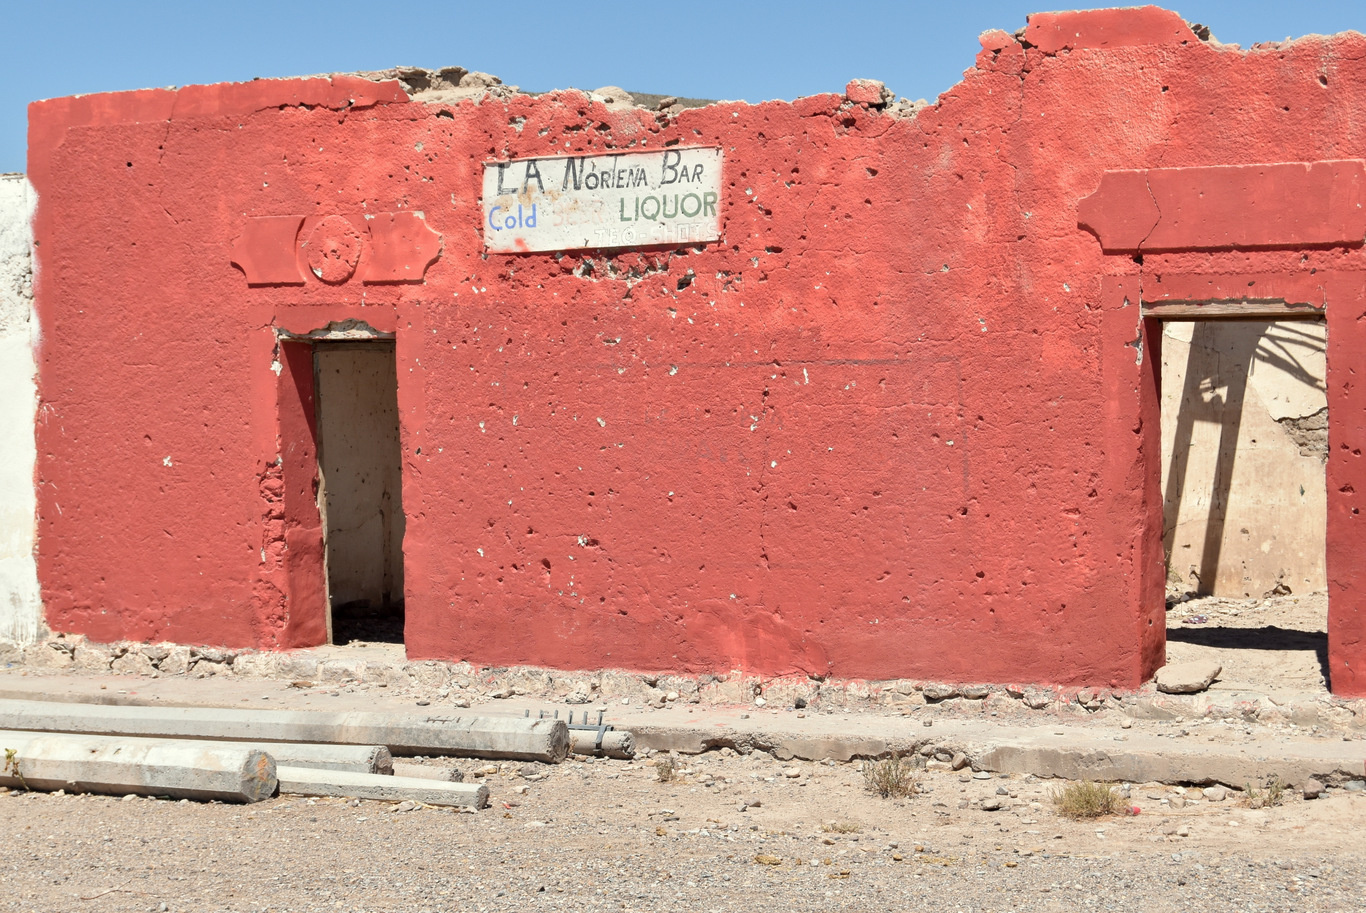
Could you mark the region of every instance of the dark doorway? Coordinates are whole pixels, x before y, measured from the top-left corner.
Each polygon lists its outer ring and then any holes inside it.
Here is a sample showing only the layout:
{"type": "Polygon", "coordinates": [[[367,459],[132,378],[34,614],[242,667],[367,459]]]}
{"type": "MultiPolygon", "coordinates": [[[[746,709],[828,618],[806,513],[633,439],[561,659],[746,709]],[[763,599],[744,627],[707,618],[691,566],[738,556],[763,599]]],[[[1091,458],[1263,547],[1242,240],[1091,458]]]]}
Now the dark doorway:
{"type": "Polygon", "coordinates": [[[319,506],[322,515],[331,643],[346,644],[355,641],[402,643],[404,624],[402,543],[405,525],[401,494],[401,453],[399,432],[395,346],[392,340],[318,342],[313,346],[318,434],[319,506]]]}

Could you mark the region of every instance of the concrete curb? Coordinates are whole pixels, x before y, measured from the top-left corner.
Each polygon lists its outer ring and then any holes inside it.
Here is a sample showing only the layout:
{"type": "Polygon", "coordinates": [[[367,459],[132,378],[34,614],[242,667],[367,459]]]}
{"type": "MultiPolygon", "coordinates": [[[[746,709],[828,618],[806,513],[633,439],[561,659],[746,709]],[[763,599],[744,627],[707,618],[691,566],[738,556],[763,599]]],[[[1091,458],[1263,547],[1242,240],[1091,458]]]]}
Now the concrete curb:
{"type": "MultiPolygon", "coordinates": [[[[757,710],[751,706],[712,707],[675,704],[661,710],[617,703],[606,718],[620,732],[632,733],[637,754],[666,750],[686,754],[728,748],[743,753],[762,751],[781,759],[840,760],[915,754],[920,763],[946,764],[960,752],[978,769],[1033,774],[1041,777],[1149,779],[1172,783],[1222,783],[1239,788],[1272,772],[1291,783],[1310,771],[1332,783],[1363,778],[1366,740],[1353,731],[1317,732],[1284,724],[1279,727],[1257,726],[1233,711],[1191,722],[1145,719],[1121,713],[1033,714],[994,717],[979,703],[970,715],[946,705],[923,707],[910,714],[757,710]]],[[[293,706],[365,707],[392,717],[405,714],[414,696],[389,687],[328,696],[261,680],[174,679],[160,682],[90,673],[0,676],[0,693],[141,704],[183,703],[203,707],[222,702],[270,700],[293,706]]],[[[545,703],[526,697],[512,697],[493,705],[515,719],[547,709],[545,703]]]]}

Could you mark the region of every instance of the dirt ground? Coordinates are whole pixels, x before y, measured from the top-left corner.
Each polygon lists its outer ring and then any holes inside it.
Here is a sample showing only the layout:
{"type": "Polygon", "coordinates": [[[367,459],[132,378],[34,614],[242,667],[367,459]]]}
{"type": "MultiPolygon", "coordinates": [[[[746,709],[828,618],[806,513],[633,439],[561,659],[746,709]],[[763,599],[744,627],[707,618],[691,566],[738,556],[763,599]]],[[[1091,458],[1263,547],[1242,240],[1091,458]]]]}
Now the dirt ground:
{"type": "Polygon", "coordinates": [[[1232,690],[1315,693],[1327,692],[1327,592],[1317,592],[1303,595],[1272,596],[1260,599],[1236,599],[1188,594],[1168,597],[1167,624],[1167,656],[1169,664],[1210,658],[1224,665],[1219,687],[1232,690]]]}
{"type": "Polygon", "coordinates": [[[1140,813],[1079,822],[1060,817],[1050,800],[1059,783],[1026,777],[934,770],[919,773],[919,795],[885,800],[867,792],[859,763],[787,762],[725,750],[677,760],[673,780],[662,783],[656,766],[666,755],[632,761],[578,760],[555,766],[433,760],[489,782],[494,806],[472,813],[401,804],[284,797],[254,806],[18,793],[0,795],[0,826],[8,839],[0,864],[0,909],[55,911],[414,911],[575,909],[632,910],[912,910],[994,911],[1359,910],[1366,893],[1366,865],[1359,851],[1366,792],[1335,788],[1313,802],[1288,791],[1278,806],[1255,810],[1240,793],[1212,802],[1199,789],[1133,784],[1126,802],[1140,813]]]}
{"type": "MultiPolygon", "coordinates": [[[[578,759],[556,766],[429,759],[428,767],[458,766],[466,779],[488,781],[494,805],[475,813],[398,803],[281,797],[252,807],[149,799],[0,792],[0,826],[7,838],[0,864],[0,910],[265,911],[737,910],[926,910],[983,913],[1038,911],[1360,911],[1366,894],[1366,863],[1359,850],[1366,813],[1366,791],[1358,780],[1307,801],[1295,787],[1266,807],[1267,783],[1211,799],[1200,788],[1130,783],[1124,805],[1139,812],[1077,822],[1059,815],[1052,799],[1061,782],[949,769],[940,760],[918,773],[917,795],[885,800],[867,791],[861,763],[779,761],[768,755],[723,749],[695,756],[654,755],[630,761],[578,759]],[[673,779],[661,781],[659,763],[673,764],[673,779]]],[[[1168,610],[1169,662],[1209,657],[1225,665],[1216,689],[1323,694],[1326,598],[1317,594],[1252,600],[1200,598],[1173,601],[1168,610]]],[[[308,704],[313,697],[282,682],[220,682],[224,702],[284,697],[308,704]]],[[[1249,727],[1136,721],[1133,729],[1187,726],[1209,740],[1259,737],[1249,727]]],[[[325,692],[337,703],[366,696],[348,686],[325,692]]],[[[1121,726],[1121,718],[1097,717],[1058,725],[1121,726]]]]}

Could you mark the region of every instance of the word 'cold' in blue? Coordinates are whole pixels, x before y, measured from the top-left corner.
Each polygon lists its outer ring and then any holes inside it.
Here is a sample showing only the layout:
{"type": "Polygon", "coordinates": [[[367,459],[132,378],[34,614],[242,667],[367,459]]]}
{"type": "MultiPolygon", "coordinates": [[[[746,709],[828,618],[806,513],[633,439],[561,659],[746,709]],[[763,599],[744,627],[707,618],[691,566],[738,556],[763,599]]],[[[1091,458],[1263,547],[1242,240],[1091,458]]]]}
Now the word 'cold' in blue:
{"type": "Polygon", "coordinates": [[[503,216],[497,215],[506,208],[500,206],[495,206],[488,212],[487,223],[490,229],[497,231],[506,229],[529,228],[535,228],[537,223],[537,204],[533,204],[527,212],[522,204],[518,204],[515,215],[509,207],[503,216]]]}

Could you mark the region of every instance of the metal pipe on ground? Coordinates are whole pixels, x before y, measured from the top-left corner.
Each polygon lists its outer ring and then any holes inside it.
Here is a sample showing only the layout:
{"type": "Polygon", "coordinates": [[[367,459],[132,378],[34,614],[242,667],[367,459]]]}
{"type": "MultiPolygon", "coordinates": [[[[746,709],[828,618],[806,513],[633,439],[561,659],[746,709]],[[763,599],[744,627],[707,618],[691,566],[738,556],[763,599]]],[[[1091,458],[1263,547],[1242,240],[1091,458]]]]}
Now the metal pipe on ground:
{"type": "Polygon", "coordinates": [[[266,753],[254,747],[193,742],[31,732],[0,731],[0,785],[43,791],[63,790],[118,795],[134,794],[177,798],[254,803],[274,795],[277,787],[276,762],[266,753]]]}
{"type": "Polygon", "coordinates": [[[597,741],[598,735],[597,730],[571,729],[569,733],[570,739],[570,750],[573,754],[598,756],[618,759],[629,760],[633,758],[635,753],[634,738],[631,732],[614,730],[603,733],[600,748],[597,741]]]}
{"type": "Polygon", "coordinates": [[[91,734],[222,741],[316,743],[386,746],[393,755],[447,755],[478,758],[556,762],[564,761],[570,747],[567,725],[559,720],[448,715],[439,712],[401,715],[365,712],[290,711],[123,706],[30,701],[0,700],[0,728],[91,734]]]}
{"type": "Polygon", "coordinates": [[[364,774],[338,771],[285,767],[278,768],[280,794],[320,797],[336,797],[393,801],[413,801],[431,805],[479,808],[487,807],[489,791],[487,785],[450,782],[421,778],[364,774]]]}

